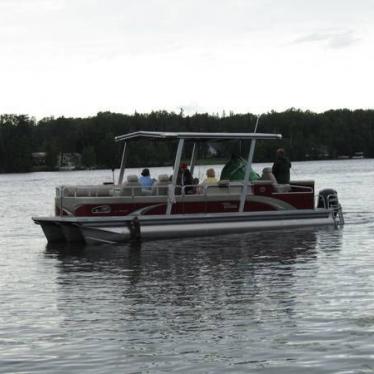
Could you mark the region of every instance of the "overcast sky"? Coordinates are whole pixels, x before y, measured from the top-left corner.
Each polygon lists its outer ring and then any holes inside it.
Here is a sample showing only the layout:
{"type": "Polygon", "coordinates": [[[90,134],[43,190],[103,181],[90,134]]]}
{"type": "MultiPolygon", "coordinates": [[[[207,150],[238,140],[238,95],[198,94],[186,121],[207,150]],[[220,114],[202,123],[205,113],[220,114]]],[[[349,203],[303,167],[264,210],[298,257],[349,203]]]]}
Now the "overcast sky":
{"type": "Polygon", "coordinates": [[[261,113],[273,110],[282,111],[291,107],[316,111],[339,108],[373,108],[374,74],[374,0],[112,0],[0,0],[0,113],[23,113],[40,118],[46,116],[88,116],[107,110],[126,113],[184,109],[186,113],[205,112],[213,113],[225,111],[261,113]]]}

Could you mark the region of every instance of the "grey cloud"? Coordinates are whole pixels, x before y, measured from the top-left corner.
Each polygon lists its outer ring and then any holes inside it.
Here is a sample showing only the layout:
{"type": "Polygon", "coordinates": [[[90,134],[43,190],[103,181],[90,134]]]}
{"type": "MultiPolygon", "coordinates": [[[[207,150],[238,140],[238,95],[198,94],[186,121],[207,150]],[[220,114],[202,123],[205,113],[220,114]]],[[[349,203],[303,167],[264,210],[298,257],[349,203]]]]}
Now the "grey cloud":
{"type": "Polygon", "coordinates": [[[335,49],[344,48],[348,47],[359,42],[360,42],[361,38],[357,37],[353,31],[341,31],[337,32],[331,31],[326,32],[312,33],[296,39],[293,42],[293,44],[312,43],[324,43],[327,47],[335,49]]]}
{"type": "Polygon", "coordinates": [[[343,48],[348,47],[359,42],[360,38],[356,37],[353,32],[345,32],[347,33],[343,33],[335,35],[328,41],[328,46],[332,48],[343,48]]]}
{"type": "Polygon", "coordinates": [[[315,42],[324,41],[328,40],[331,36],[330,34],[318,33],[313,33],[296,39],[292,42],[295,44],[306,43],[311,42],[315,42]]]}

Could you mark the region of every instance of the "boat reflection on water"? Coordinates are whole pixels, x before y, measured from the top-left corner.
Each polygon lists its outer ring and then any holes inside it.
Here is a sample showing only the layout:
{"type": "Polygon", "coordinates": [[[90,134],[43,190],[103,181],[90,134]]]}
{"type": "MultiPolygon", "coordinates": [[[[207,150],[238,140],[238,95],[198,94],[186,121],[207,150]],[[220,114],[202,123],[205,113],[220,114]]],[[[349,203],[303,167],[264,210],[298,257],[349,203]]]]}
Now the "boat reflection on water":
{"type": "MultiPolygon", "coordinates": [[[[246,276],[249,270],[274,269],[275,264],[294,266],[309,261],[313,262],[316,258],[319,250],[324,251],[329,251],[335,248],[340,248],[340,242],[342,231],[331,228],[305,228],[291,231],[278,230],[244,234],[239,234],[214,237],[206,237],[140,242],[135,242],[119,245],[88,246],[76,243],[49,243],[46,248],[45,256],[54,257],[59,261],[55,264],[62,273],[75,273],[92,271],[118,274],[118,280],[122,279],[124,283],[134,278],[145,281],[170,278],[173,282],[197,282],[202,272],[221,279],[226,275],[232,278],[241,279],[241,273],[246,276]]],[[[104,282],[102,277],[99,282],[104,282]]]]}
{"type": "Polygon", "coordinates": [[[148,352],[152,344],[152,353],[162,358],[172,346],[199,354],[196,347],[196,339],[210,342],[212,350],[216,349],[214,342],[222,342],[222,338],[235,340],[238,352],[276,334],[280,338],[290,329],[296,328],[305,292],[318,275],[319,267],[319,256],[329,251],[334,240],[339,241],[343,231],[331,229],[308,230],[262,232],[255,234],[221,236],[217,238],[181,239],[129,244],[121,246],[64,246],[48,245],[45,255],[56,263],[56,308],[64,329],[73,329],[76,338],[83,340],[92,335],[106,336],[120,344],[123,350],[123,362],[134,353],[131,349],[148,352]],[[242,339],[244,346],[238,345],[242,339]],[[330,239],[324,242],[324,236],[330,239]]]}

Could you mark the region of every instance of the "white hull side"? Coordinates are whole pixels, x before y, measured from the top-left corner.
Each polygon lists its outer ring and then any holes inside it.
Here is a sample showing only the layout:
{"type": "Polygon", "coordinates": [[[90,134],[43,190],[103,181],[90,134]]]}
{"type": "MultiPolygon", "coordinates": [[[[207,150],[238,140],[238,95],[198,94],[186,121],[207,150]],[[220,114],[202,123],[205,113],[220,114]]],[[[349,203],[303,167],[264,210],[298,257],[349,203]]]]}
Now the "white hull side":
{"type": "Polygon", "coordinates": [[[146,240],[166,238],[176,238],[196,236],[216,236],[222,234],[235,233],[258,230],[275,229],[284,229],[296,227],[335,225],[333,212],[325,209],[316,209],[314,210],[305,210],[263,212],[236,214],[208,215],[170,216],[160,216],[140,217],[136,218],[137,225],[134,231],[134,217],[129,216],[125,217],[102,218],[73,217],[35,218],[36,223],[41,224],[49,242],[57,238],[56,230],[60,229],[60,233],[66,242],[84,241],[88,243],[117,243],[135,240],[146,240]],[[47,230],[53,226],[50,238],[47,230]]]}
{"type": "Polygon", "coordinates": [[[284,229],[298,227],[335,225],[334,214],[332,210],[324,209],[314,209],[312,210],[295,210],[243,213],[235,213],[203,215],[199,214],[193,215],[150,216],[102,217],[44,217],[34,218],[35,223],[40,224],[49,242],[63,241],[70,242],[84,241],[88,243],[96,242],[113,243],[126,242],[136,240],[146,240],[166,238],[176,238],[196,236],[208,236],[257,230],[276,229],[284,229]]]}
{"type": "MultiPolygon", "coordinates": [[[[249,222],[215,223],[183,224],[178,224],[170,226],[162,225],[157,225],[141,227],[140,232],[140,239],[145,240],[188,237],[209,236],[213,236],[234,233],[246,232],[270,229],[283,229],[299,227],[333,225],[335,221],[330,217],[325,218],[313,219],[293,219],[276,221],[249,222]]],[[[115,227],[106,227],[82,226],[81,231],[86,243],[92,244],[105,243],[123,243],[133,240],[129,230],[125,227],[121,228],[115,227]]]]}

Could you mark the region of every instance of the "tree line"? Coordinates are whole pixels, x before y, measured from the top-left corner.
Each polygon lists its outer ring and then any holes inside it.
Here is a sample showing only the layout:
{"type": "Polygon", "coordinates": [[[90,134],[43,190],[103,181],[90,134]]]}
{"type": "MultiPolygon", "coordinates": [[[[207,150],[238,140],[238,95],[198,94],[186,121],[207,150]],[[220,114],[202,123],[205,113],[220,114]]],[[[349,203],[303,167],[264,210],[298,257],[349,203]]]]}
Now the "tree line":
{"type": "MultiPolygon", "coordinates": [[[[121,157],[121,145],[114,142],[114,136],[141,130],[147,131],[216,132],[253,132],[257,118],[253,113],[221,115],[199,114],[187,116],[182,111],[178,113],[161,111],[144,114],[135,113],[131,115],[108,112],[100,112],[95,116],[84,118],[45,118],[39,121],[26,115],[4,114],[0,116],[0,172],[4,173],[33,171],[32,152],[46,152],[45,170],[56,170],[58,156],[62,153],[81,153],[83,167],[102,168],[118,168],[121,157]]],[[[341,156],[351,157],[357,152],[363,152],[366,158],[374,158],[374,110],[331,110],[321,113],[291,109],[282,112],[271,112],[261,115],[257,132],[281,133],[284,138],[280,141],[257,142],[255,162],[269,162],[273,160],[275,148],[284,147],[291,160],[334,158],[341,156]]],[[[130,166],[151,166],[171,164],[174,158],[176,146],[174,142],[148,142],[140,141],[129,144],[131,156],[128,161],[130,166]]],[[[245,154],[247,144],[228,144],[225,148],[217,147],[215,156],[224,157],[231,152],[240,150],[245,154]]],[[[210,144],[202,144],[199,150],[200,157],[207,159],[212,155],[210,144]]]]}

